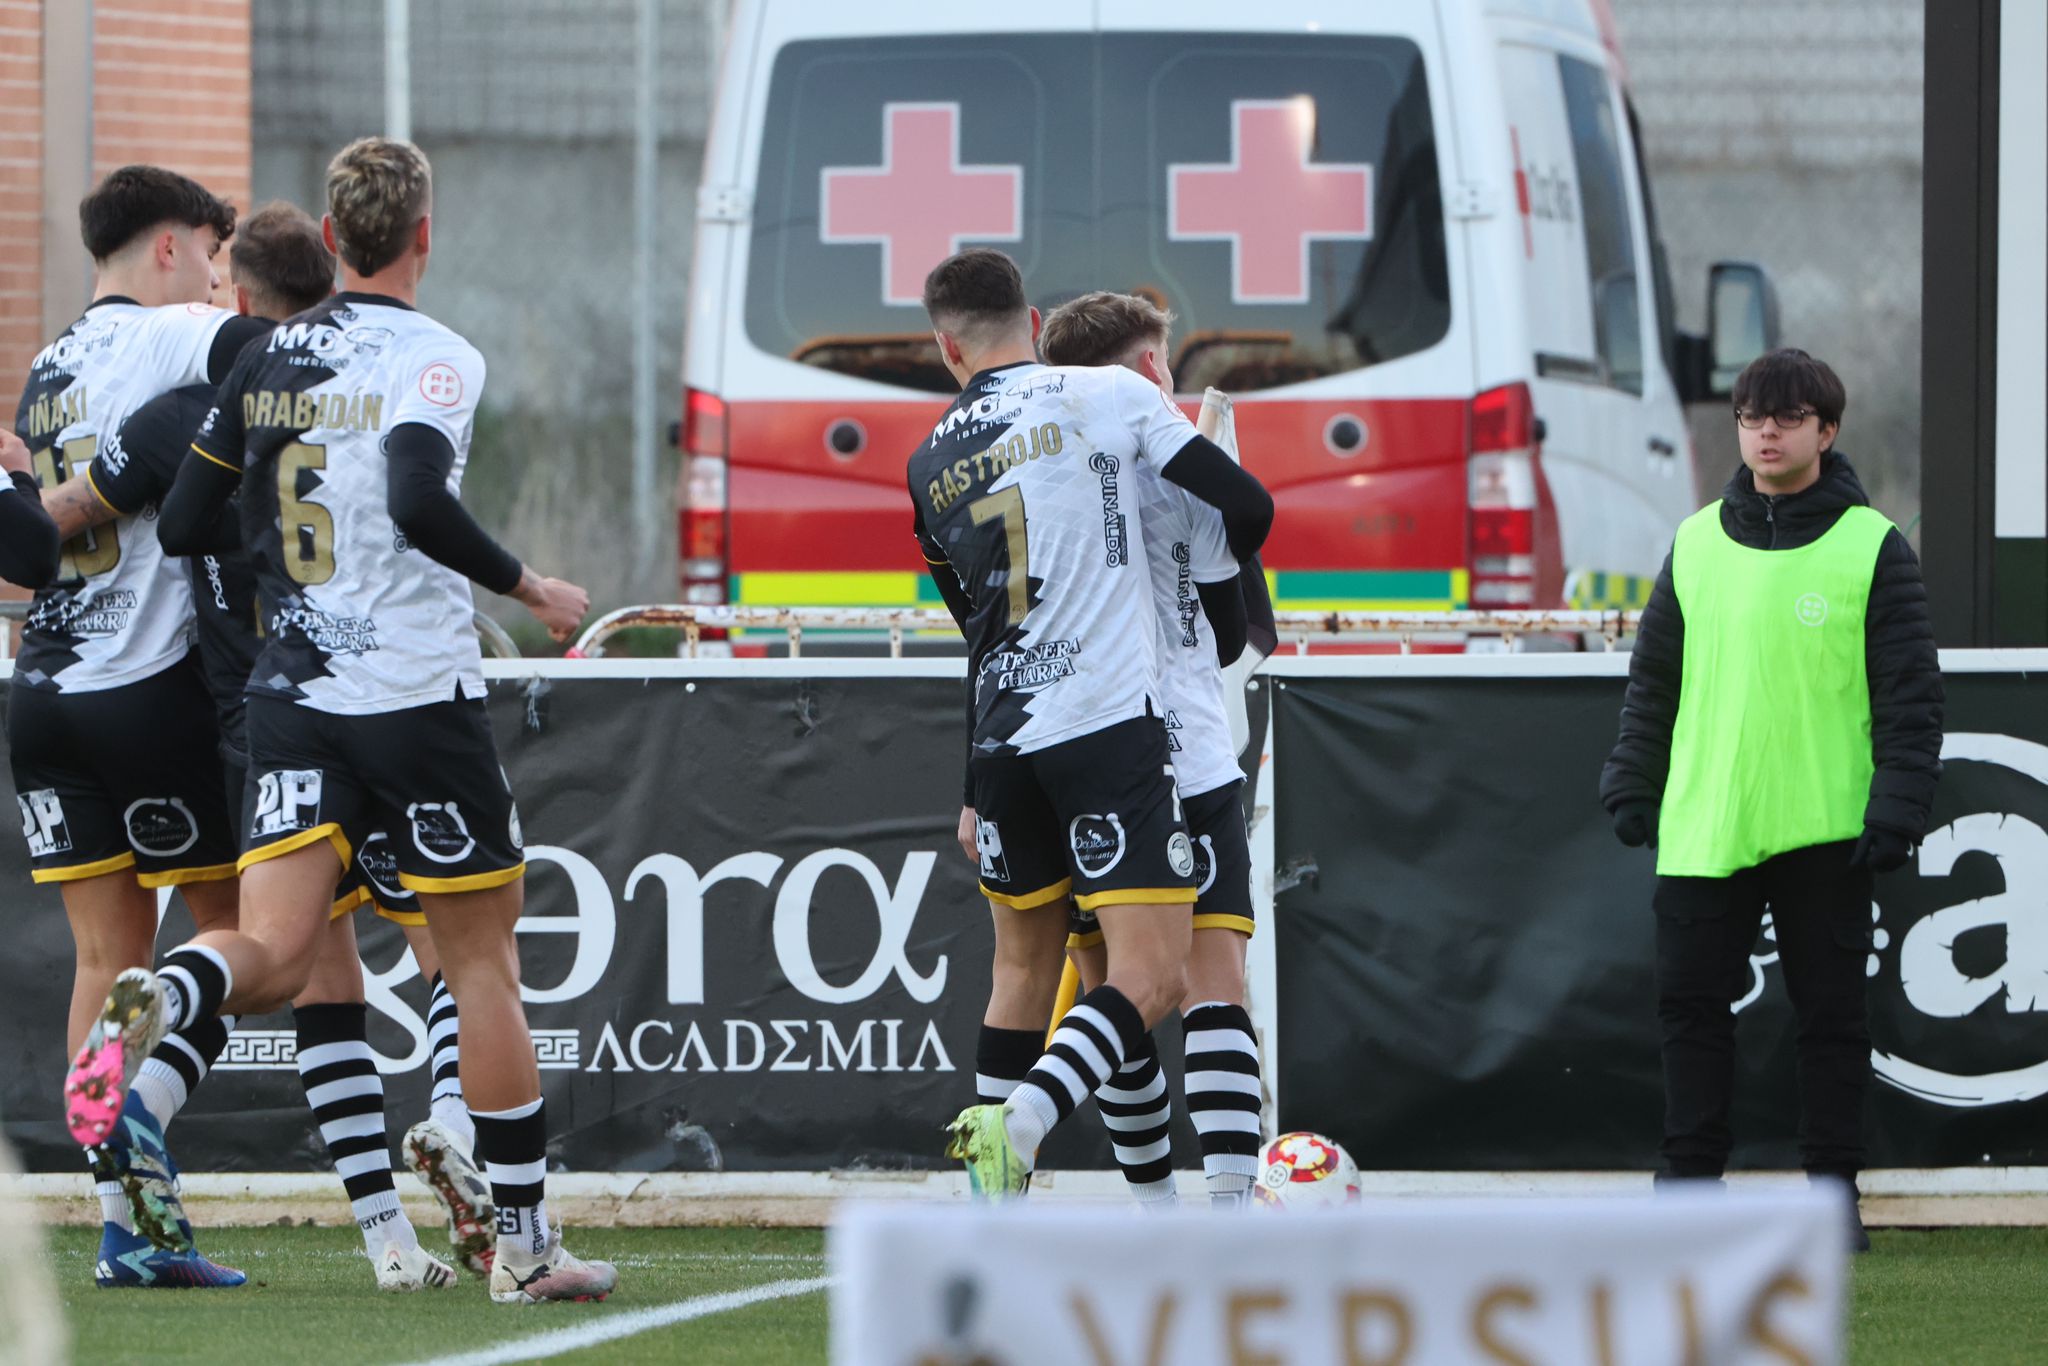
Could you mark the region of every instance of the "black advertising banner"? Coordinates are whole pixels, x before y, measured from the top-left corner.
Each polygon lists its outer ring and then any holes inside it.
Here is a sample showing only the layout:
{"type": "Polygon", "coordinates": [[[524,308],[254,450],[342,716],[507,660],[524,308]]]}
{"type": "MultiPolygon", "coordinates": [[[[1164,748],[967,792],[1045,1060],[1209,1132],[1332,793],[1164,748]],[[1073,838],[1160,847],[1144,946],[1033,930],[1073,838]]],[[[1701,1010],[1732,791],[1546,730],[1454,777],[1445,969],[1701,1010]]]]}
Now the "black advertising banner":
{"type": "MultiPolygon", "coordinates": [[[[491,720],[519,805],[529,867],[521,960],[558,1163],[569,1170],[810,1170],[944,1167],[942,1124],[974,1099],[973,1046],[989,988],[990,918],[955,836],[963,745],[958,680],[939,677],[794,677],[530,680],[492,685],[491,720]]],[[[11,949],[0,1013],[6,1128],[31,1170],[76,1171],[81,1161],[59,1122],[64,1012],[72,955],[56,890],[31,886],[21,841],[0,840],[11,949]]],[[[190,1170],[270,1171],[324,1168],[294,1068],[289,1015],[244,1022],[217,1071],[177,1120],[174,1149],[190,1170]]],[[[374,1045],[382,1055],[393,1137],[426,1112],[425,992],[395,927],[359,913],[374,1045]]],[[[1054,1137],[1049,1165],[1110,1166],[1101,1127],[1091,1119],[1054,1137]]],[[[172,910],[160,948],[190,932],[183,910],[172,910]]],[[[1191,1132],[1177,1145],[1194,1161],[1191,1132]]]]}
{"type": "MultiPolygon", "coordinates": [[[[1619,846],[1596,799],[1597,775],[1615,735],[1622,679],[1557,675],[1516,677],[1294,677],[1275,680],[1274,782],[1279,1126],[1331,1132],[1368,1168],[1443,1170],[1598,1170],[1654,1167],[1662,1115],[1652,952],[1653,855],[1619,846]]],[[[1871,1165],[1885,1167],[2042,1165],[2048,1154],[2048,679],[2012,673],[1950,673],[1945,770],[1929,835],[1914,865],[1878,880],[1868,966],[1876,1075],[1870,1109],[1871,1165]]],[[[1737,1166],[1795,1168],[1794,1024],[1767,926],[1752,959],[1752,993],[1738,1004],[1737,1166]]]]}

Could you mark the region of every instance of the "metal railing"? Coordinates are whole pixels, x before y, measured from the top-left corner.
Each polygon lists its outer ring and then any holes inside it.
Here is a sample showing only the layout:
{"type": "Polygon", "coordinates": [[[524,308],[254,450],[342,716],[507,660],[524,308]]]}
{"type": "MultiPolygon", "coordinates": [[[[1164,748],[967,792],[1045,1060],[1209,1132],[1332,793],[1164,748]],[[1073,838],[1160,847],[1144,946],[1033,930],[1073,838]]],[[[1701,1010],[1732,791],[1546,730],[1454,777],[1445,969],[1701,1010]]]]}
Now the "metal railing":
{"type": "MultiPolygon", "coordinates": [[[[511,636],[493,619],[478,611],[473,618],[485,655],[492,658],[513,659],[521,657],[521,653],[511,636]]],[[[0,601],[0,622],[24,622],[32,603],[27,600],[0,601]]],[[[13,630],[0,625],[0,663],[12,657],[13,630]]]]}
{"type": "MultiPolygon", "coordinates": [[[[606,642],[622,630],[651,628],[677,630],[683,634],[682,657],[697,658],[705,631],[755,630],[780,631],[787,637],[790,658],[800,658],[805,630],[886,633],[890,657],[901,657],[905,635],[926,633],[957,638],[957,627],[948,612],[937,609],[701,606],[668,604],[625,607],[602,615],[587,626],[570,652],[572,657],[602,657],[606,642]]],[[[1322,612],[1288,611],[1275,614],[1280,636],[1298,654],[1308,654],[1311,640],[1394,641],[1407,654],[1419,637],[1438,637],[1450,641],[1474,635],[1498,636],[1511,642],[1522,636],[1597,638],[1603,649],[1613,649],[1622,636],[1634,632],[1639,611],[1409,612],[1322,612]]]]}
{"type": "MultiPolygon", "coordinates": [[[[886,634],[889,657],[901,657],[906,636],[922,634],[957,639],[957,628],[949,613],[939,609],[705,606],[662,604],[625,607],[608,612],[588,624],[567,655],[572,658],[600,658],[612,636],[629,629],[662,629],[682,632],[681,657],[698,658],[704,631],[761,630],[784,633],[791,658],[800,658],[806,630],[886,634]]],[[[1405,655],[1419,639],[1436,638],[1449,642],[1472,636],[1497,636],[1510,643],[1523,636],[1570,637],[1586,642],[1596,638],[1608,651],[1635,629],[1640,613],[1634,610],[1558,611],[1326,612],[1285,611],[1275,614],[1283,650],[1291,643],[1294,654],[1309,654],[1311,641],[1394,642],[1405,655]]],[[[514,640],[495,620],[479,611],[473,618],[486,655],[504,660],[522,657],[514,640]]],[[[0,621],[23,621],[31,604],[25,601],[0,601],[0,621]]],[[[10,657],[12,631],[0,629],[0,662],[10,657]]]]}

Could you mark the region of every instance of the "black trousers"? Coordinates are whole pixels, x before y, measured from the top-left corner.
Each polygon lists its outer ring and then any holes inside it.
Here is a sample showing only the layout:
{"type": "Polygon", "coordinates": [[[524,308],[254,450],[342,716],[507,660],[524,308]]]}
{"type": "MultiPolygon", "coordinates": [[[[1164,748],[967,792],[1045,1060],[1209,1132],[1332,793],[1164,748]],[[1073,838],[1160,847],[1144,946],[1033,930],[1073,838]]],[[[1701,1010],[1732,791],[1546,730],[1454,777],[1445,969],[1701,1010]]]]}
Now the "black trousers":
{"type": "Polygon", "coordinates": [[[1731,1008],[1752,984],[1748,961],[1767,908],[1773,915],[1779,961],[1796,1018],[1801,1160],[1807,1172],[1853,1178],[1863,1165],[1864,1106],[1871,1075],[1865,968],[1872,938],[1871,873],[1850,866],[1851,841],[1796,849],[1724,878],[1659,877],[1654,898],[1657,926],[1657,976],[1666,1103],[1662,1152],[1665,1176],[1719,1177],[1733,1145],[1729,1120],[1734,1078],[1736,1018],[1731,1008]]]}

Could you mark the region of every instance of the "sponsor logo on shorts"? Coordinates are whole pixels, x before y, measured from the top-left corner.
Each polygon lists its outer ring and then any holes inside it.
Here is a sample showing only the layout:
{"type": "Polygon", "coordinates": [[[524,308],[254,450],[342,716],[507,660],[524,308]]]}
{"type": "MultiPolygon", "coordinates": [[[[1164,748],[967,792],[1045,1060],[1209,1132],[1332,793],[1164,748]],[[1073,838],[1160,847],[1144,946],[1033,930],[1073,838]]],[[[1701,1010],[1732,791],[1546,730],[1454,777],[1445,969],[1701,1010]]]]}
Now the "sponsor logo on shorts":
{"type": "Polygon", "coordinates": [[[145,798],[132,803],[123,814],[130,844],[138,853],[167,858],[183,854],[195,845],[199,836],[198,823],[187,805],[180,798],[145,798]]]}
{"type": "Polygon", "coordinates": [[[1076,865],[1086,877],[1098,878],[1112,871],[1120,862],[1126,847],[1125,831],[1117,814],[1111,813],[1106,815],[1086,814],[1076,816],[1070,824],[1070,846],[1076,865]]]}
{"type": "Polygon", "coordinates": [[[19,794],[17,801],[21,817],[22,831],[32,857],[39,858],[69,852],[73,847],[58,794],[51,788],[19,794]]]}
{"type": "Polygon", "coordinates": [[[993,822],[976,817],[976,843],[980,858],[980,878],[984,881],[1006,882],[1010,881],[999,831],[993,822]]]}
{"type": "Polygon", "coordinates": [[[262,774],[259,780],[257,802],[251,829],[251,838],[262,839],[313,829],[319,825],[324,775],[323,770],[275,770],[262,774]]]}
{"type": "Polygon", "coordinates": [[[385,831],[376,831],[366,838],[358,852],[357,861],[363,876],[369,885],[377,904],[393,910],[398,903],[411,901],[415,894],[401,885],[396,856],[385,831]]]}
{"type": "Polygon", "coordinates": [[[523,829],[518,809],[515,802],[511,807],[508,823],[508,835],[511,846],[516,850],[524,851],[523,829]]]}
{"type": "Polygon", "coordinates": [[[454,864],[463,861],[474,851],[477,844],[455,802],[442,803],[415,803],[407,807],[414,845],[423,855],[437,863],[454,864]]]}
{"type": "Polygon", "coordinates": [[[1192,877],[1195,871],[1196,860],[1189,837],[1184,831],[1175,831],[1167,842],[1167,853],[1169,865],[1177,877],[1192,877]]]}
{"type": "Polygon", "coordinates": [[[1194,859],[1194,875],[1197,880],[1197,899],[1207,896],[1215,883],[1217,867],[1214,845],[1211,836],[1204,835],[1195,840],[1194,859]]]}

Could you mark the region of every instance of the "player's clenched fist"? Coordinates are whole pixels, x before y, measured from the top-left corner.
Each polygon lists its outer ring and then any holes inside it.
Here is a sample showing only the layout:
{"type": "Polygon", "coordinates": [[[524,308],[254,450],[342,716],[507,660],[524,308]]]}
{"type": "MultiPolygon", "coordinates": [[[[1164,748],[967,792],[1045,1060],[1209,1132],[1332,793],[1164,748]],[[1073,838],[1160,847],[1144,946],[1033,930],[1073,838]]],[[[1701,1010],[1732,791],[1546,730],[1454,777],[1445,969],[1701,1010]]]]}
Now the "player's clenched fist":
{"type": "Polygon", "coordinates": [[[566,641],[589,612],[589,596],[586,590],[565,580],[541,576],[527,567],[512,595],[530,609],[556,642],[566,641]]]}
{"type": "Polygon", "coordinates": [[[31,474],[30,454],[24,442],[11,431],[0,431],[0,470],[10,474],[16,473],[31,474]]]}

